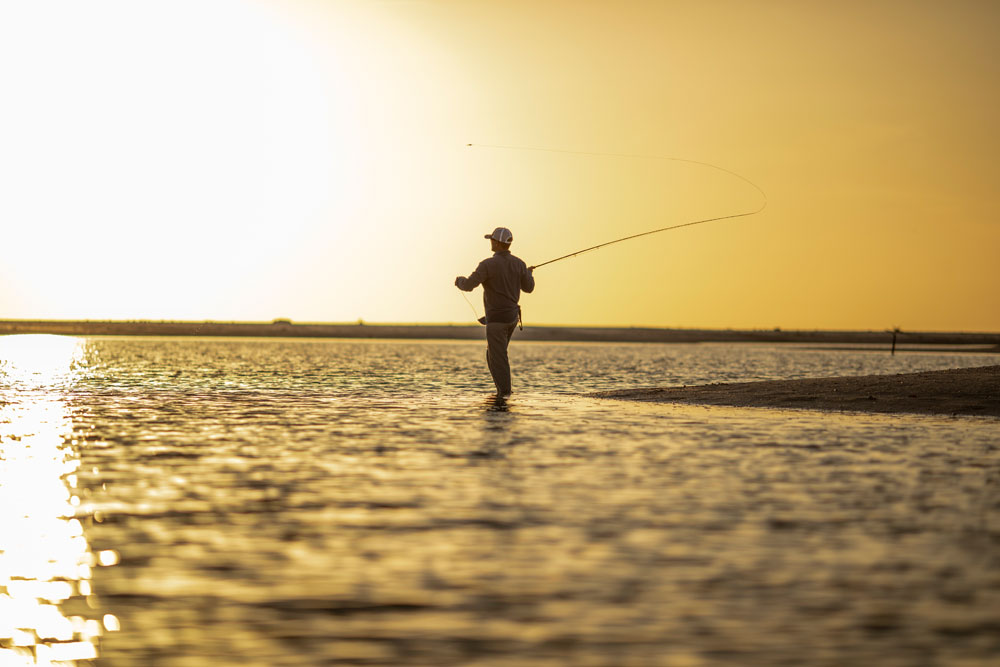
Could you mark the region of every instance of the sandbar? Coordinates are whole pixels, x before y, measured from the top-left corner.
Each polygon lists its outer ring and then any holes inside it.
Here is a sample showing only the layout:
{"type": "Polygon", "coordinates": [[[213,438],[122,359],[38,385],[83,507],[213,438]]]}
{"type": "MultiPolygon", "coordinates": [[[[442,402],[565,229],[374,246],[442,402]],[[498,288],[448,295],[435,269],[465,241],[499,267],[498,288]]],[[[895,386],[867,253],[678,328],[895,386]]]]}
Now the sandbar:
{"type": "Polygon", "coordinates": [[[1000,365],[982,367],[888,375],[818,378],[701,385],[693,386],[631,389],[598,392],[589,395],[597,397],[652,402],[775,408],[794,408],[833,411],[877,413],[900,413],[1000,417],[1000,365]]]}

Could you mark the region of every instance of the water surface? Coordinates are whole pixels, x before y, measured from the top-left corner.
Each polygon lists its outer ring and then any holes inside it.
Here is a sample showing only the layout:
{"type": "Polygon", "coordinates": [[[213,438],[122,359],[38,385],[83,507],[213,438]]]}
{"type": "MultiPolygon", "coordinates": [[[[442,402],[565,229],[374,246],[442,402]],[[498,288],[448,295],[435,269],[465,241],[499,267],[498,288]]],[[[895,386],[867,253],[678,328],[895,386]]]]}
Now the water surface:
{"type": "Polygon", "coordinates": [[[504,406],[492,402],[482,343],[453,342],[17,337],[0,338],[3,413],[0,436],[0,660],[62,659],[107,665],[689,665],[991,664],[1000,654],[1000,457],[997,419],[883,416],[638,404],[582,397],[583,392],[642,386],[912,371],[996,363],[995,356],[839,351],[768,345],[512,344],[516,396],[504,406]]]}

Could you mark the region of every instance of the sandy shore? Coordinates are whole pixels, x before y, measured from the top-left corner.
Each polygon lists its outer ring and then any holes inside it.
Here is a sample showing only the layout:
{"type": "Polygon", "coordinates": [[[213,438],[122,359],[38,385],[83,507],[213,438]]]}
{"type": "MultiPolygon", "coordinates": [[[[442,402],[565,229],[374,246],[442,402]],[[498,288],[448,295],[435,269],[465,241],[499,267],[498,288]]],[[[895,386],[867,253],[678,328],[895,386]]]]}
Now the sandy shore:
{"type": "MultiPolygon", "coordinates": [[[[282,319],[267,323],[258,322],[9,320],[0,320],[0,334],[43,334],[97,336],[300,337],[379,339],[400,339],[483,340],[484,328],[479,325],[443,324],[295,323],[282,319]]],[[[677,343],[789,343],[848,346],[852,349],[881,349],[887,352],[892,348],[893,332],[863,331],[726,330],[616,327],[540,326],[531,321],[514,337],[516,341],[677,343]]],[[[975,353],[1000,353],[1000,333],[942,332],[905,332],[898,334],[898,351],[959,351],[975,353]]]]}
{"type": "Polygon", "coordinates": [[[634,389],[600,392],[591,395],[599,397],[652,402],[705,404],[744,407],[803,408],[818,410],[986,416],[1000,417],[1000,365],[984,367],[904,374],[770,381],[677,387],[634,389]]]}

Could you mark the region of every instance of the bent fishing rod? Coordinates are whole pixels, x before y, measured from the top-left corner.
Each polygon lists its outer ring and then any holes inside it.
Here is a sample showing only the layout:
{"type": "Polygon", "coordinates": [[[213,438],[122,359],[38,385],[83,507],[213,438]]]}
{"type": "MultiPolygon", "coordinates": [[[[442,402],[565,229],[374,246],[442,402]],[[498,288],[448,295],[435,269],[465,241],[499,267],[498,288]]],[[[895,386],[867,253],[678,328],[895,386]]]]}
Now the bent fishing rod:
{"type": "Polygon", "coordinates": [[[683,162],[705,166],[731,175],[749,184],[761,194],[763,201],[759,208],[754,210],[682,223],[631,235],[596,245],[555,258],[530,267],[531,270],[604,247],[630,240],[659,233],[696,225],[754,215],[764,210],[768,202],[766,193],[756,184],[747,178],[733,171],[711,163],[701,161],[671,157],[589,152],[543,148],[479,144],[468,143],[466,147],[524,151],[533,151],[590,156],[619,157],[683,162]]]}

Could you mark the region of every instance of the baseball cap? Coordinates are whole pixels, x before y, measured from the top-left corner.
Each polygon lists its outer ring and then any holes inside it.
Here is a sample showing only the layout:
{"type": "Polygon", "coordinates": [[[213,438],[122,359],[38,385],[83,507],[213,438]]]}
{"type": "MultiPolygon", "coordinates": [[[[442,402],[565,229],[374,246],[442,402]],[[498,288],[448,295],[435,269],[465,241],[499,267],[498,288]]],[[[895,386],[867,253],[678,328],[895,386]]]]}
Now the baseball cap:
{"type": "Polygon", "coordinates": [[[502,227],[498,227],[493,230],[492,234],[485,235],[484,238],[495,240],[503,244],[509,244],[512,242],[513,238],[512,232],[508,228],[502,227]]]}

